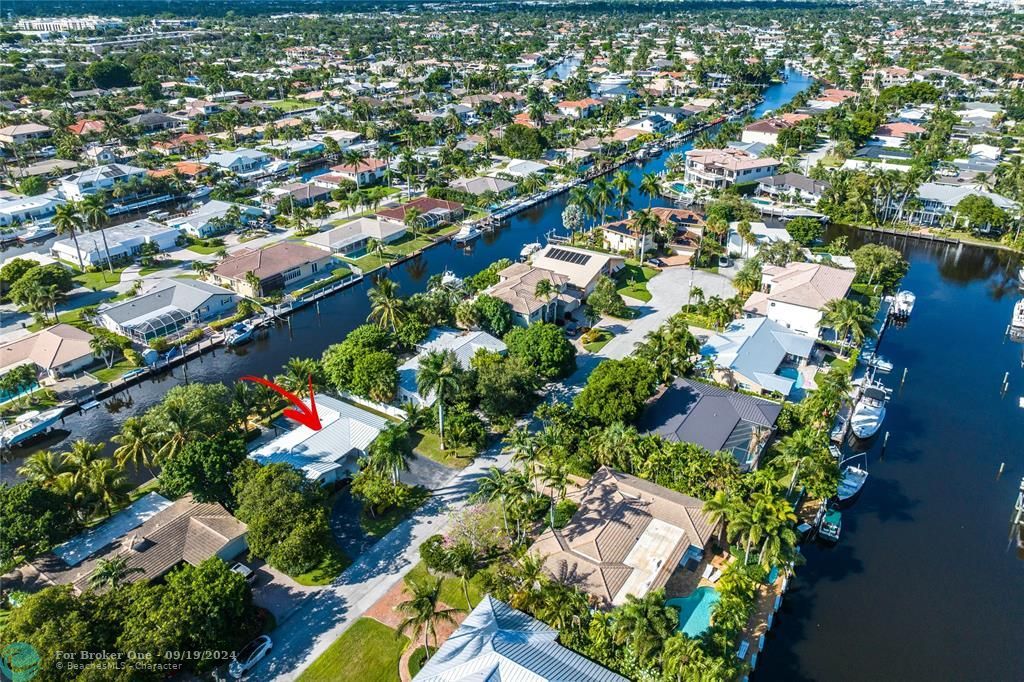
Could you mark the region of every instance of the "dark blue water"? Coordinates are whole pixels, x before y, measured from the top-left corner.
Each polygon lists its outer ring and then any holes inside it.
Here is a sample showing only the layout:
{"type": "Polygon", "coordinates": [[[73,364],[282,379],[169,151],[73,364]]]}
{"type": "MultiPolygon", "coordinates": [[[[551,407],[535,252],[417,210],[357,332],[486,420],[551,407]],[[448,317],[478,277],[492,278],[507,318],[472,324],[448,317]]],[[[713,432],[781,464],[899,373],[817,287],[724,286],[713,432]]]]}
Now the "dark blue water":
{"type": "MultiPolygon", "coordinates": [[[[886,451],[878,441],[868,450],[870,477],[858,502],[843,517],[843,535],[836,548],[806,547],[807,564],[799,569],[755,674],[756,680],[1024,680],[1024,563],[1008,545],[1010,513],[1024,469],[1024,410],[1017,405],[1024,392],[1023,346],[1006,341],[1003,336],[1018,294],[1015,281],[1019,258],[992,250],[889,240],[904,251],[912,266],[903,286],[917,293],[917,304],[907,327],[886,332],[879,350],[897,366],[886,382],[896,389],[882,430],[892,433],[886,451]],[[999,393],[1005,372],[1010,372],[1008,395],[999,393]],[[898,388],[904,366],[910,368],[904,387],[898,388]],[[1006,462],[1006,472],[997,479],[1000,462],[1006,462]]],[[[851,244],[864,237],[851,233],[851,244]]]]}

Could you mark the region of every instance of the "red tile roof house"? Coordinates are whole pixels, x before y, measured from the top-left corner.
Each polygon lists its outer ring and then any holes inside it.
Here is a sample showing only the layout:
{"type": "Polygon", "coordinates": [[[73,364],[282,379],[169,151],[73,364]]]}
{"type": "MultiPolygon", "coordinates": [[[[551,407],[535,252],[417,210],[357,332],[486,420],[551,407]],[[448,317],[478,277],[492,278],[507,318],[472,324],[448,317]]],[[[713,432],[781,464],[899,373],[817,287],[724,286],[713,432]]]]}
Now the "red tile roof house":
{"type": "Polygon", "coordinates": [[[464,206],[457,202],[427,197],[420,197],[398,207],[376,211],[377,215],[383,219],[405,224],[407,212],[412,208],[417,209],[423,225],[427,227],[433,227],[447,223],[451,223],[461,218],[464,213],[464,206]]]}
{"type": "Polygon", "coordinates": [[[258,250],[242,250],[221,261],[212,271],[210,277],[216,284],[228,287],[242,295],[252,297],[263,296],[273,291],[283,291],[329,272],[339,262],[327,251],[313,247],[286,241],[258,250]],[[258,285],[251,281],[250,272],[258,279],[258,285]]]}
{"type": "Polygon", "coordinates": [[[926,129],[920,126],[904,122],[894,122],[879,126],[875,131],[872,138],[872,142],[876,144],[880,144],[886,147],[902,147],[907,140],[919,137],[925,133],[926,129]]]}
{"type": "Polygon", "coordinates": [[[599,100],[594,98],[586,98],[581,100],[569,100],[560,102],[555,106],[561,114],[575,118],[585,118],[601,107],[603,103],[599,100]]]}
{"type": "Polygon", "coordinates": [[[387,167],[387,163],[380,159],[369,157],[363,159],[357,164],[342,164],[330,167],[333,172],[329,175],[353,182],[360,186],[367,185],[383,177],[387,167]]]}
{"type": "Polygon", "coordinates": [[[765,119],[752,123],[744,128],[741,138],[742,142],[758,142],[773,145],[778,143],[778,135],[783,131],[794,127],[802,121],[811,118],[805,114],[785,114],[780,117],[765,119]]]}
{"type": "Polygon", "coordinates": [[[73,124],[67,126],[67,130],[72,133],[79,136],[94,134],[100,134],[106,130],[106,124],[103,120],[87,119],[83,119],[73,124]]]}

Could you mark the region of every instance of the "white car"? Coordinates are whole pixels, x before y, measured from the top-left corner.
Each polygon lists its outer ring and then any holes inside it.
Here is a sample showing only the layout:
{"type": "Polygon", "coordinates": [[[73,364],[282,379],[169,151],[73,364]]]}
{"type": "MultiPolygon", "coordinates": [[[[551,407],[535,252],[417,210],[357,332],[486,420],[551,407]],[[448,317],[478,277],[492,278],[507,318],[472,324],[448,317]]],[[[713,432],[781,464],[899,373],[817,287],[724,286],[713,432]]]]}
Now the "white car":
{"type": "Polygon", "coordinates": [[[239,651],[229,666],[229,673],[233,678],[237,679],[241,678],[269,653],[273,645],[271,638],[266,635],[261,635],[248,644],[239,651]]]}

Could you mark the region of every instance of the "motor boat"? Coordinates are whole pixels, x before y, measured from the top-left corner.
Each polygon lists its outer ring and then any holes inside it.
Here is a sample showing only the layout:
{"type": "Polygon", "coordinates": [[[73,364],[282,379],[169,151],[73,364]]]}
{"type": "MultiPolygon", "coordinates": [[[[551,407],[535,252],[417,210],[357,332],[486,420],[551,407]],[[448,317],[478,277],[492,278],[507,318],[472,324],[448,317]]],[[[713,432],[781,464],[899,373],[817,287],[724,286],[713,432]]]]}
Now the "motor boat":
{"type": "Polygon", "coordinates": [[[1022,265],[1018,271],[1017,275],[1018,281],[1022,284],[1020,285],[1024,286],[1024,265],[1022,265]]]}
{"type": "Polygon", "coordinates": [[[842,520],[840,511],[833,509],[826,512],[819,523],[818,530],[819,537],[830,543],[837,543],[840,537],[842,520]]]}
{"type": "Polygon", "coordinates": [[[12,425],[0,432],[0,446],[7,448],[14,447],[28,440],[49,430],[52,425],[59,421],[65,410],[63,405],[43,411],[33,411],[27,412],[17,417],[12,425]]]}
{"type": "Polygon", "coordinates": [[[542,244],[535,242],[533,243],[529,243],[524,245],[520,252],[520,259],[525,261],[527,259],[535,253],[542,249],[542,244]]]}
{"type": "Polygon", "coordinates": [[[885,417],[886,411],[885,406],[888,396],[886,389],[879,384],[872,383],[865,387],[851,417],[850,422],[851,429],[857,438],[864,439],[870,438],[878,432],[885,417]]]}
{"type": "Polygon", "coordinates": [[[916,302],[916,296],[908,290],[901,290],[894,295],[890,315],[898,319],[906,319],[910,317],[916,302]]]}
{"type": "Polygon", "coordinates": [[[18,237],[18,241],[24,243],[48,238],[56,233],[56,227],[50,223],[46,223],[33,226],[28,228],[18,237]]]}
{"type": "Polygon", "coordinates": [[[888,373],[893,370],[893,363],[876,353],[871,351],[861,353],[858,357],[858,360],[879,372],[888,373]]]}
{"type": "Polygon", "coordinates": [[[238,322],[229,329],[225,335],[225,341],[228,346],[239,346],[249,342],[251,340],[256,327],[255,323],[249,324],[245,322],[238,322]]]}
{"type": "Polygon", "coordinates": [[[445,270],[441,276],[440,282],[442,286],[453,289],[460,289],[463,285],[463,279],[459,277],[449,270],[445,270]]]}
{"type": "Polygon", "coordinates": [[[480,230],[473,225],[465,224],[461,228],[453,237],[453,242],[456,244],[465,244],[480,236],[480,230]]]}
{"type": "Polygon", "coordinates": [[[860,493],[868,477],[867,470],[855,465],[851,465],[843,467],[837,493],[837,499],[840,504],[848,504],[854,500],[860,493]]]}
{"type": "Polygon", "coordinates": [[[1020,299],[1014,306],[1009,329],[1010,336],[1017,340],[1024,340],[1024,299],[1020,299]]]}

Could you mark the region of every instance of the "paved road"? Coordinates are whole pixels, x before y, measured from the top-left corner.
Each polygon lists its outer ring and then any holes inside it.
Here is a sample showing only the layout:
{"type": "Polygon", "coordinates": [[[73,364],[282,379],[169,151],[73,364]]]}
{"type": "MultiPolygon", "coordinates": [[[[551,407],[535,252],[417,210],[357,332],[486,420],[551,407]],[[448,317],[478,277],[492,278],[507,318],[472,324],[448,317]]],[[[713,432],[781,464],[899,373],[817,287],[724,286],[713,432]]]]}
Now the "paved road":
{"type": "MultiPolygon", "coordinates": [[[[491,466],[507,469],[511,462],[510,455],[501,452],[499,443],[479,456],[470,466],[456,473],[435,489],[433,497],[410,518],[401,524],[355,561],[331,586],[307,595],[302,603],[272,634],[274,645],[273,653],[251,673],[252,679],[293,680],[318,657],[356,620],[402,578],[419,560],[419,546],[429,537],[444,530],[451,512],[464,506],[481,478],[491,466]]],[[[669,268],[647,284],[653,298],[641,308],[641,316],[628,322],[606,319],[599,324],[616,330],[617,336],[598,353],[579,356],[578,370],[563,383],[549,386],[547,392],[550,397],[561,400],[571,399],[585,383],[591,371],[604,359],[624,357],[632,353],[636,344],[686,304],[691,285],[701,286],[706,295],[732,296],[734,291],[728,279],[719,275],[685,268],[669,268]]],[[[339,680],[345,676],[339,670],[339,680]]]]}

